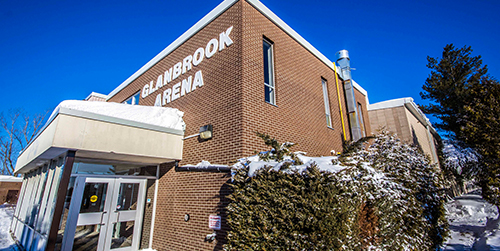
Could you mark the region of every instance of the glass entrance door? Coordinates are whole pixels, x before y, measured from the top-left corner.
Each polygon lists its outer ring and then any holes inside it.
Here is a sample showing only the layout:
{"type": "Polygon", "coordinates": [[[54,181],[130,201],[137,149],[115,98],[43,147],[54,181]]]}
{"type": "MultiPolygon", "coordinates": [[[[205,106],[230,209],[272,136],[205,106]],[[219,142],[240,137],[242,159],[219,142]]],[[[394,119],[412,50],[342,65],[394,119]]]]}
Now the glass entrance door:
{"type": "Polygon", "coordinates": [[[145,193],[146,180],[119,179],[115,181],[113,197],[110,207],[110,216],[108,222],[108,228],[105,241],[104,250],[118,250],[122,251],[129,250],[138,250],[140,238],[143,214],[145,193]]]}
{"type": "Polygon", "coordinates": [[[139,246],[145,195],[146,180],[142,179],[108,178],[80,177],[76,181],[74,193],[74,201],[79,203],[72,203],[69,209],[70,213],[67,220],[66,230],[63,239],[63,250],[74,250],[78,251],[97,250],[114,250],[119,251],[138,250],[139,246]]]}

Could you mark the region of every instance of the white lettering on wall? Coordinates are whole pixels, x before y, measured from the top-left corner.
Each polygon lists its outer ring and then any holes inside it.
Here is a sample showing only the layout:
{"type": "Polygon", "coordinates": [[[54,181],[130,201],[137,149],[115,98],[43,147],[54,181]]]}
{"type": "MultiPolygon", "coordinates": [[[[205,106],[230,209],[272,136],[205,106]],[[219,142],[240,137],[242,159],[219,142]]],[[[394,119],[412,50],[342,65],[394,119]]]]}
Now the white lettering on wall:
{"type": "Polygon", "coordinates": [[[209,58],[213,56],[217,51],[218,47],[218,43],[217,39],[213,38],[215,39],[210,40],[206,47],[205,52],[206,57],[209,58]]]}
{"type": "Polygon", "coordinates": [[[225,31],[227,32],[222,32],[219,36],[219,51],[222,51],[225,47],[226,45],[229,46],[232,44],[233,44],[233,42],[230,38],[229,36],[232,30],[233,26],[231,26],[225,31]]]}
{"type": "Polygon", "coordinates": [[[149,94],[149,85],[147,84],[143,87],[142,92],[142,98],[146,98],[149,94]]]}
{"type": "Polygon", "coordinates": [[[193,65],[196,66],[200,64],[203,59],[205,55],[204,53],[204,49],[202,48],[198,48],[195,52],[193,56],[193,65]]]}
{"type": "Polygon", "coordinates": [[[198,87],[202,87],[203,85],[203,79],[202,72],[201,70],[197,72],[196,71],[194,81],[192,87],[192,91],[193,91],[198,87]]]}
{"type": "Polygon", "coordinates": [[[149,85],[149,94],[151,94],[155,91],[153,87],[154,81],[151,81],[149,85]]]}
{"type": "Polygon", "coordinates": [[[179,98],[180,98],[180,93],[179,95],[180,90],[181,82],[180,82],[176,84],[172,87],[172,96],[171,100],[173,101],[179,98]]]}
{"type": "Polygon", "coordinates": [[[190,70],[191,70],[192,67],[191,63],[192,59],[192,56],[190,55],[188,56],[183,60],[182,73],[183,74],[190,70]]]}
{"type": "Polygon", "coordinates": [[[160,106],[162,105],[161,101],[162,97],[161,93],[157,95],[154,106],[160,106]]]}
{"type": "Polygon", "coordinates": [[[172,79],[172,68],[169,68],[171,69],[165,71],[164,76],[164,84],[162,85],[166,86],[169,82],[170,83],[172,79]]]}
{"type": "MultiPolygon", "coordinates": [[[[145,98],[160,89],[168,86],[171,82],[189,71],[194,67],[198,66],[202,62],[204,58],[210,58],[219,52],[230,46],[234,43],[230,36],[233,26],[231,26],[225,31],[219,34],[219,38],[213,38],[206,44],[205,48],[201,47],[199,48],[191,55],[186,56],[182,61],[177,63],[172,67],[165,71],[164,74],[159,75],[156,81],[156,86],[153,79],[149,84],[145,84],[141,93],[142,98],[145,98]]],[[[170,88],[164,89],[162,93],[157,94],[155,101],[155,106],[163,106],[196,90],[204,85],[202,71],[200,70],[195,73],[194,77],[190,76],[177,83],[170,88]]]]}
{"type": "Polygon", "coordinates": [[[181,75],[181,72],[182,64],[183,63],[179,62],[175,65],[174,65],[173,69],[173,73],[172,80],[174,80],[181,75]]]}
{"type": "Polygon", "coordinates": [[[186,79],[182,80],[181,92],[181,96],[187,95],[186,94],[191,92],[192,76],[190,76],[186,79]]]}
{"type": "Polygon", "coordinates": [[[163,105],[165,105],[169,103],[170,103],[171,99],[171,89],[170,88],[166,89],[163,93],[163,105]]]}
{"type": "Polygon", "coordinates": [[[163,75],[159,75],[156,83],[155,90],[155,91],[163,87],[163,75]]]}

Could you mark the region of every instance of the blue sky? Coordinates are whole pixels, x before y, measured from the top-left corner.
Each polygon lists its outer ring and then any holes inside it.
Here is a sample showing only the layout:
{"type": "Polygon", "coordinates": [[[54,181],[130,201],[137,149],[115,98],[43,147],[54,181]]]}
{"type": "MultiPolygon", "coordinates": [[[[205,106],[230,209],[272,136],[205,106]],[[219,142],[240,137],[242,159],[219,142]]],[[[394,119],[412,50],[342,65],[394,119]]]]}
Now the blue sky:
{"type": "MultiPolygon", "coordinates": [[[[54,109],[59,102],[69,99],[83,99],[93,91],[107,94],[115,88],[221,2],[217,0],[169,1],[150,0],[146,1],[14,1],[0,0],[0,85],[4,94],[0,104],[0,113],[13,108],[21,108],[32,114],[54,109]]],[[[459,47],[470,45],[474,50],[474,55],[483,55],[483,62],[489,66],[489,74],[500,79],[500,19],[499,15],[500,1],[492,0],[462,1],[435,0],[409,1],[375,1],[369,0],[335,1],[261,0],[264,4],[331,60],[335,60],[335,52],[345,48],[350,51],[354,79],[368,91],[371,103],[402,97],[412,97],[421,104],[419,92],[430,71],[426,68],[426,56],[439,57],[445,44],[452,43],[459,47]]]]}

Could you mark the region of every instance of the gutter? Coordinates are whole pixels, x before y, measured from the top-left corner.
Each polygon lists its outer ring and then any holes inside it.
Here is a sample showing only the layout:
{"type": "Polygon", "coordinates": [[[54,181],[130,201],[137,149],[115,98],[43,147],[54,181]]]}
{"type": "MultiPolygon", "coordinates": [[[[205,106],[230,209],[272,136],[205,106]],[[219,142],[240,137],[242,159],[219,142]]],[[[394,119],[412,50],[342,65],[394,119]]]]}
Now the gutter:
{"type": "Polygon", "coordinates": [[[200,166],[190,165],[186,165],[180,167],[176,166],[175,169],[176,172],[221,172],[230,173],[232,168],[232,167],[225,165],[216,165],[200,166]]]}

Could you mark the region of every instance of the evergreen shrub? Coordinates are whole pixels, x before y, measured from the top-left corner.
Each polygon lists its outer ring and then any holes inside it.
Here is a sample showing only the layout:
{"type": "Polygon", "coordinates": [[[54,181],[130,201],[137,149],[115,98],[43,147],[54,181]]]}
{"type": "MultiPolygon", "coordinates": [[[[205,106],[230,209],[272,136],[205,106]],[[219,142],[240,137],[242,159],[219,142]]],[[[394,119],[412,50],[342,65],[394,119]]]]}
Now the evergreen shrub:
{"type": "Polygon", "coordinates": [[[332,165],[341,165],[345,167],[338,172],[321,171],[314,162],[305,163],[306,169],[294,168],[301,164],[299,156],[286,160],[280,151],[288,151],[292,143],[281,144],[265,135],[259,135],[274,149],[259,154],[262,160],[273,161],[272,156],[280,156],[280,160],[274,159],[274,164],[265,165],[249,177],[249,163],[235,170],[232,183],[233,193],[229,196],[230,202],[228,206],[228,223],[231,229],[227,238],[226,250],[428,250],[435,249],[441,242],[447,228],[439,183],[439,170],[430,165],[426,157],[415,148],[402,143],[392,135],[385,133],[375,137],[370,146],[362,144],[349,150],[333,161],[332,165]]]}

